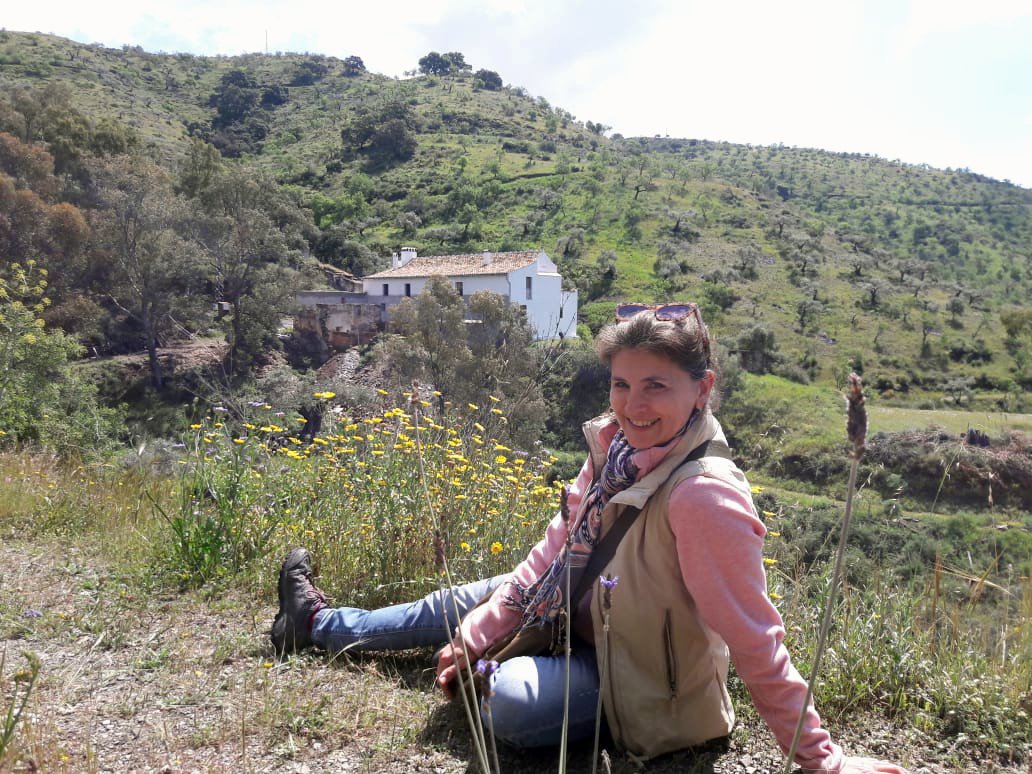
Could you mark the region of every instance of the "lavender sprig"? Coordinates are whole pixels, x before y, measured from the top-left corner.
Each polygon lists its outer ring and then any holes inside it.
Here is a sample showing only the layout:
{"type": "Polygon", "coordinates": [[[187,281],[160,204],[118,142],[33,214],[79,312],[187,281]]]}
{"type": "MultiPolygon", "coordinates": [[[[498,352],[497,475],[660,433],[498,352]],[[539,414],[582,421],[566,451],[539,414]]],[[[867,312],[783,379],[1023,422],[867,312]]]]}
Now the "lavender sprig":
{"type": "Polygon", "coordinates": [[[490,700],[494,693],[491,683],[491,677],[499,668],[499,661],[480,659],[476,665],[476,673],[482,677],[482,706],[486,717],[487,733],[490,743],[490,749],[493,767],[493,771],[500,773],[500,766],[495,738],[493,731],[493,718],[490,700]]]}
{"type": "Polygon", "coordinates": [[[599,692],[596,709],[594,741],[592,759],[592,774],[596,773],[599,756],[599,747],[601,723],[603,705],[602,700],[603,687],[607,681],[609,636],[610,624],[610,613],[612,605],[612,591],[618,585],[619,577],[606,575],[600,577],[599,581],[603,591],[602,601],[603,617],[602,668],[599,683],[599,692]]]}

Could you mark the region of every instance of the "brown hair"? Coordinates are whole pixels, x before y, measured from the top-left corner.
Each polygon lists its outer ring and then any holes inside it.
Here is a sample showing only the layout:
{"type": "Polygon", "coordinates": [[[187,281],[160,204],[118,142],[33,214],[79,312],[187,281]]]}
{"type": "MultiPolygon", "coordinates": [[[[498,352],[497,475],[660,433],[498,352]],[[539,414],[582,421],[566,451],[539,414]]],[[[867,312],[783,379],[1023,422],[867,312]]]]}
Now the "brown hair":
{"type": "MultiPolygon", "coordinates": [[[[650,310],[646,310],[627,320],[607,325],[600,331],[595,340],[596,353],[603,364],[610,368],[612,359],[619,351],[630,349],[640,349],[668,358],[677,366],[697,379],[701,379],[707,369],[713,371],[718,383],[720,374],[716,356],[710,352],[709,331],[698,315],[691,315],[675,320],[658,320],[650,310]]],[[[710,405],[715,409],[718,402],[718,392],[716,383],[711,393],[710,405]]]]}

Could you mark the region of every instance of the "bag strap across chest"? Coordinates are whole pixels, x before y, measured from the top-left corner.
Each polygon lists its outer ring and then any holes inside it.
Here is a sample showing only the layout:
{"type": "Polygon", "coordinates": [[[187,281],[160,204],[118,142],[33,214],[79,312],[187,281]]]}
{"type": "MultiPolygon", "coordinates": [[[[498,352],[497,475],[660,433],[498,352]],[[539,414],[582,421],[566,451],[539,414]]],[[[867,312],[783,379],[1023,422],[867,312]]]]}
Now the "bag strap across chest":
{"type": "MultiPolygon", "coordinates": [[[[570,600],[570,608],[575,609],[602,569],[608,564],[615,554],[617,546],[640,514],[641,510],[636,507],[630,506],[625,509],[592,551],[588,562],[581,573],[570,600]]],[[[716,440],[709,440],[694,448],[671,473],[671,475],[688,463],[706,457],[718,457],[730,460],[734,459],[726,443],[716,440]]]]}

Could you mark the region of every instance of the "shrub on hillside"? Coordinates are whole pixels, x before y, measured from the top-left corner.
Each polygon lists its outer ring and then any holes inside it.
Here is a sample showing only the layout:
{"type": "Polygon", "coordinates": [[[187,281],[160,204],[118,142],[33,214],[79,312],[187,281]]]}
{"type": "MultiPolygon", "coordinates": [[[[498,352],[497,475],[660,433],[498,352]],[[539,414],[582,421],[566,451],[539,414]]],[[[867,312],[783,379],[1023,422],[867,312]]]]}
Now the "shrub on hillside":
{"type": "Polygon", "coordinates": [[[947,499],[960,503],[1017,507],[1027,510],[1032,509],[1032,442],[1023,434],[1013,434],[1007,439],[987,447],[969,443],[965,436],[955,436],[941,429],[895,433],[877,433],[868,442],[868,459],[895,471],[905,471],[908,493],[930,500],[947,499]]]}

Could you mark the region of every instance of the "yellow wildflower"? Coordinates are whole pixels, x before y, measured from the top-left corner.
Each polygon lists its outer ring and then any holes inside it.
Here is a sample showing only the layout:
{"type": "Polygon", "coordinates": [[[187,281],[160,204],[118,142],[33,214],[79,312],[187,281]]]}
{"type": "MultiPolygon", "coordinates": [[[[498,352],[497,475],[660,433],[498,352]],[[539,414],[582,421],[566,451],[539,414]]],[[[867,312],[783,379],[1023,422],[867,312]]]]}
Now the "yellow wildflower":
{"type": "Polygon", "coordinates": [[[491,544],[490,549],[492,555],[496,555],[500,553],[503,549],[502,543],[496,541],[491,544]]]}

